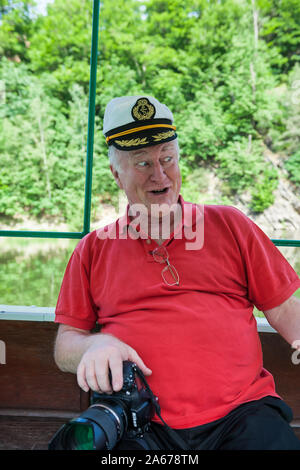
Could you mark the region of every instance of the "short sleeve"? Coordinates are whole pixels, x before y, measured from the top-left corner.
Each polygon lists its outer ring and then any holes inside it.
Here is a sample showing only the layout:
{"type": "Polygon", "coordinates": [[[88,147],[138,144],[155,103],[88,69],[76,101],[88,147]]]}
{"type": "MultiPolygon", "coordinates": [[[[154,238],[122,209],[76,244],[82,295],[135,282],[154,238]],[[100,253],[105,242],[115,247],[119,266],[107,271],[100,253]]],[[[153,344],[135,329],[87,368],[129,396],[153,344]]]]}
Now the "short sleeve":
{"type": "Polygon", "coordinates": [[[280,305],[292,295],[300,286],[300,279],[295,271],[279,250],[265,233],[254,223],[249,219],[247,243],[243,248],[243,252],[248,284],[248,298],[258,309],[262,311],[270,309],[280,305]]]}
{"type": "Polygon", "coordinates": [[[97,309],[93,302],[93,301],[90,291],[89,274],[89,270],[84,262],[80,252],[76,248],[70,259],[65,272],[58,299],[55,312],[55,322],[65,324],[82,329],[90,330],[95,326],[97,318],[97,309]]]}

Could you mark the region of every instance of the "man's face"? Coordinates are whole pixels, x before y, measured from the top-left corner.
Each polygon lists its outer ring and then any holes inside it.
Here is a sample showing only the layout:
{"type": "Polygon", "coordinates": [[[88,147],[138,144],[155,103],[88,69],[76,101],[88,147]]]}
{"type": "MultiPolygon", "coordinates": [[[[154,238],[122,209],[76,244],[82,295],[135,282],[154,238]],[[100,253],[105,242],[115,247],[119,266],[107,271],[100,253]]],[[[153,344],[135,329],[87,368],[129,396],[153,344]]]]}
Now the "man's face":
{"type": "Polygon", "coordinates": [[[156,204],[160,205],[165,204],[170,205],[177,204],[181,186],[181,176],[178,161],[178,148],[176,142],[173,141],[149,147],[144,149],[129,151],[120,151],[120,155],[119,159],[121,167],[120,171],[116,171],[111,167],[114,176],[120,188],[124,190],[130,205],[137,204],[143,204],[150,214],[151,209],[151,205],[156,204]]]}

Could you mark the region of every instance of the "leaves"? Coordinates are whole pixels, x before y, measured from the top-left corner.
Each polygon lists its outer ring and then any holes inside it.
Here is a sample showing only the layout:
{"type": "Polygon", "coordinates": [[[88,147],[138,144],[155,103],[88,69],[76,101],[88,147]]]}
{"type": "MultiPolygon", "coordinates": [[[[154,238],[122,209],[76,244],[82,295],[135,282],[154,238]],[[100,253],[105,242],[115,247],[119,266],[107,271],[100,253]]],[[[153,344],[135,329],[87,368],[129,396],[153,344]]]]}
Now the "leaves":
{"type": "MultiPolygon", "coordinates": [[[[300,74],[297,64],[299,56],[299,6],[297,0],[113,0],[103,0],[100,10],[99,53],[97,81],[92,200],[94,218],[100,202],[115,202],[118,191],[109,169],[106,146],[102,133],[102,122],[105,106],[110,99],[120,95],[150,94],[168,105],[173,110],[181,151],[181,164],[186,192],[197,199],[197,190],[205,192],[201,180],[212,167],[222,182],[223,196],[229,201],[243,191],[251,191],[250,209],[261,212],[272,203],[277,180],[276,170],[264,157],[264,145],[270,145],[272,149],[288,156],[285,166],[292,181],[298,185],[299,109],[300,74]]],[[[44,16],[35,14],[33,1],[25,0],[15,3],[8,0],[2,0],[0,7],[1,20],[0,29],[0,113],[1,121],[0,144],[0,215],[8,217],[23,213],[67,222],[72,229],[81,229],[83,212],[92,17],[92,3],[88,0],[56,0],[48,6],[48,14],[44,16]]]]}
{"type": "Polygon", "coordinates": [[[285,166],[290,175],[290,179],[299,187],[300,187],[300,151],[298,151],[298,152],[294,154],[285,161],[285,166]]]}

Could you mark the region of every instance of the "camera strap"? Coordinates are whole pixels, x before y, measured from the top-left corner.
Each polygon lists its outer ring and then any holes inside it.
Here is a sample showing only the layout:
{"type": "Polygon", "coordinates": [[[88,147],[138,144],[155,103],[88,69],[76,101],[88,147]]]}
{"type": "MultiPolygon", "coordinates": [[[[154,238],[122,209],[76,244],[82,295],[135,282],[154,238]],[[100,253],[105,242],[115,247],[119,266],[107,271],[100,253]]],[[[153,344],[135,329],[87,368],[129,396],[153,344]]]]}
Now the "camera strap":
{"type": "Polygon", "coordinates": [[[162,422],[165,428],[171,439],[175,442],[179,449],[184,450],[190,450],[190,449],[185,441],[170,427],[167,424],[163,419],[161,415],[161,410],[157,398],[153,393],[146,380],[143,373],[141,371],[136,365],[134,365],[137,375],[138,375],[149,394],[157,415],[162,422]]]}

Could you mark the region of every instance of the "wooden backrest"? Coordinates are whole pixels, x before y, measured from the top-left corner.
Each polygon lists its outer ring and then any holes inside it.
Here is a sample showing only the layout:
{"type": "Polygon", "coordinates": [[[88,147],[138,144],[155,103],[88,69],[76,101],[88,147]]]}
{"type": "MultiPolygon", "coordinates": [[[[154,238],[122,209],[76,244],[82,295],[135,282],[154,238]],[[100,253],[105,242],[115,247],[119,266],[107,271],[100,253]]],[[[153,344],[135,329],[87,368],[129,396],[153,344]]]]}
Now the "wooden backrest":
{"type": "MultiPolygon", "coordinates": [[[[26,321],[0,320],[0,339],[5,346],[5,364],[0,364],[0,449],[22,449],[35,448],[42,449],[47,448],[47,443],[55,431],[65,422],[89,407],[89,394],[84,392],[78,387],[75,374],[61,372],[57,367],[53,358],[53,348],[58,325],[50,321],[26,321]]],[[[278,392],[281,396],[292,408],[294,415],[294,425],[300,425],[300,392],[299,381],[300,365],[293,364],[292,359],[293,350],[277,333],[267,332],[260,332],[265,368],[273,374],[278,392]]],[[[296,430],[300,437],[300,426],[296,430]]]]}

